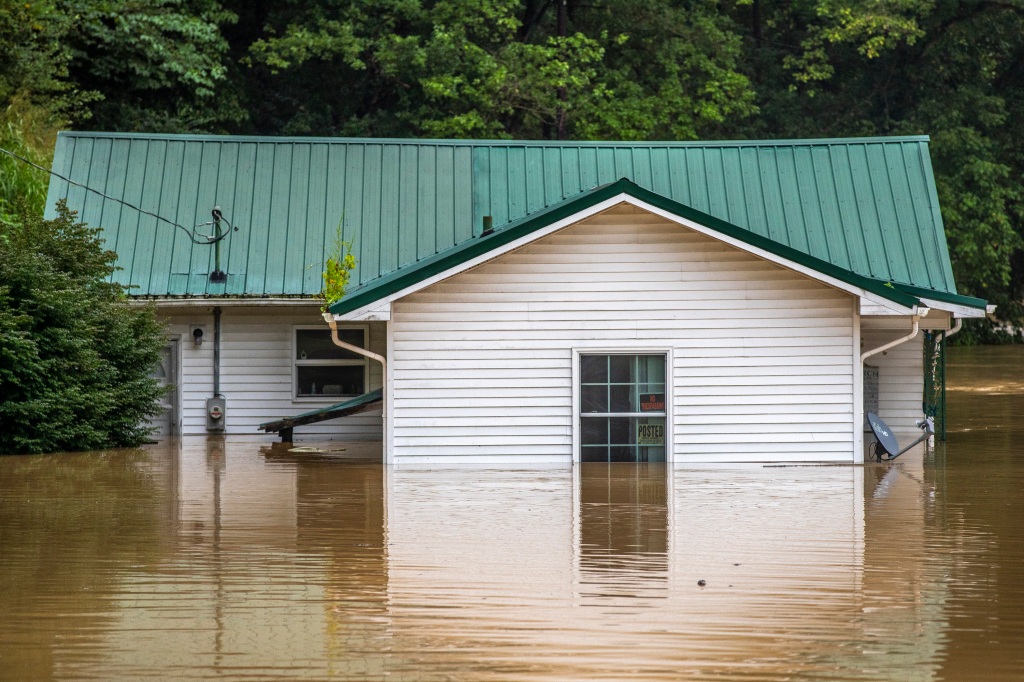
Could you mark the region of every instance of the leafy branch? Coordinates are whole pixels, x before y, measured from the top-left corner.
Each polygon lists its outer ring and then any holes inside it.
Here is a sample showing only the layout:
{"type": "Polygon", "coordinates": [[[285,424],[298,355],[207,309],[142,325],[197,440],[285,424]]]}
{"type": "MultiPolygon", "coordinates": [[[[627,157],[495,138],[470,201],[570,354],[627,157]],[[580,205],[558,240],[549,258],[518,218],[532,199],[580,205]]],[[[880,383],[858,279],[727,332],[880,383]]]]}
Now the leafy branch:
{"type": "Polygon", "coordinates": [[[323,287],[320,297],[323,301],[321,312],[328,312],[330,306],[339,301],[344,297],[352,272],[356,266],[357,262],[351,251],[351,242],[343,241],[341,221],[339,223],[336,234],[322,273],[323,287]]]}

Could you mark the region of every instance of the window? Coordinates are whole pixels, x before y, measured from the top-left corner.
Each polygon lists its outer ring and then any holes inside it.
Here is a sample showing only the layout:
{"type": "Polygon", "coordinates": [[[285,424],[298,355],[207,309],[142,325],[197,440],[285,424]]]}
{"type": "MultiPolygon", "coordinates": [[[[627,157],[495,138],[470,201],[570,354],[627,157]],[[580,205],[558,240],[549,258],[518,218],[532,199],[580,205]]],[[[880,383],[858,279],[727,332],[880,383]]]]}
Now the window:
{"type": "Polygon", "coordinates": [[[665,369],[666,356],[658,354],[633,355],[627,354],[585,354],[580,356],[580,394],[581,462],[665,462],[666,394],[665,369]]]}
{"type": "MultiPolygon", "coordinates": [[[[337,346],[333,343],[330,330],[323,328],[296,328],[293,354],[295,398],[308,398],[354,396],[366,393],[368,363],[365,357],[337,346]]],[[[366,348],[366,327],[339,328],[338,335],[341,340],[352,345],[366,348]]]]}

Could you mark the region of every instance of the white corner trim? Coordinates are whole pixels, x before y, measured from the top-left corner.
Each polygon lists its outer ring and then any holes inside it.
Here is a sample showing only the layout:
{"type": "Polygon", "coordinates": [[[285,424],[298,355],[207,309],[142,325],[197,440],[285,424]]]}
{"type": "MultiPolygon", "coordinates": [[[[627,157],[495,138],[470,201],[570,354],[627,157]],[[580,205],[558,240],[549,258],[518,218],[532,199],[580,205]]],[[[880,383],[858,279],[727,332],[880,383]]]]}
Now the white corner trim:
{"type": "Polygon", "coordinates": [[[863,426],[865,418],[864,411],[864,391],[863,380],[864,362],[860,359],[861,333],[861,315],[859,302],[855,302],[853,308],[853,343],[851,356],[853,377],[853,444],[852,463],[857,464],[863,464],[865,455],[863,426]]]}

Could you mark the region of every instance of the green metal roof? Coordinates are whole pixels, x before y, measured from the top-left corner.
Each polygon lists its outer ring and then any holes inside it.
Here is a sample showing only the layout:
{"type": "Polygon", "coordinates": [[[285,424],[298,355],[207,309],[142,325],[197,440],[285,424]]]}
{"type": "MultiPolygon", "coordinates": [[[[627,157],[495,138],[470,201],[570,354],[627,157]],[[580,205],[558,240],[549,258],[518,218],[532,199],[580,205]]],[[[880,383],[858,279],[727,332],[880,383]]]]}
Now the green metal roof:
{"type": "Polygon", "coordinates": [[[510,243],[613,197],[625,194],[771,253],[880,296],[906,307],[912,307],[921,303],[916,296],[899,290],[891,284],[863,276],[746,230],[647,190],[626,179],[588,191],[512,223],[501,230],[464,243],[447,251],[349,290],[345,298],[329,307],[333,314],[342,314],[355,310],[510,243]]]}
{"type": "Polygon", "coordinates": [[[137,296],[314,296],[320,291],[322,261],[340,223],[359,263],[352,282],[357,291],[384,277],[393,279],[476,239],[484,216],[492,216],[497,231],[621,177],[671,201],[861,277],[956,294],[925,137],[780,141],[668,143],[468,141],[229,137],[62,132],[58,137],[53,170],[89,187],[189,227],[209,220],[214,204],[240,229],[223,242],[221,266],[229,275],[226,284],[209,283],[214,248],[192,244],[182,230],[53,177],[46,212],[51,216],[60,197],[88,223],[101,227],[109,246],[119,253],[116,281],[134,285],[137,296]]]}

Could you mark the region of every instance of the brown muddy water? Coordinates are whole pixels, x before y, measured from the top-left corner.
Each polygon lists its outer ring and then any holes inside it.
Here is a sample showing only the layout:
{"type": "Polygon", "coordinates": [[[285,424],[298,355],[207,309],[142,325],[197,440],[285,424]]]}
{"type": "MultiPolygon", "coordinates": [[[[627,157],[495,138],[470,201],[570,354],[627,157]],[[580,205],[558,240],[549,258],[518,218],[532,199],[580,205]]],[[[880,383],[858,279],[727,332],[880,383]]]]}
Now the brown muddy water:
{"type": "Polygon", "coordinates": [[[1024,680],[1024,348],[954,350],[949,367],[951,427],[947,445],[882,466],[666,468],[654,465],[585,465],[572,469],[452,469],[429,471],[384,467],[370,459],[379,449],[350,447],[343,456],[290,454],[249,443],[190,442],[141,450],[37,457],[0,457],[0,678],[15,680],[256,679],[527,680],[655,679],[1024,680]]]}

